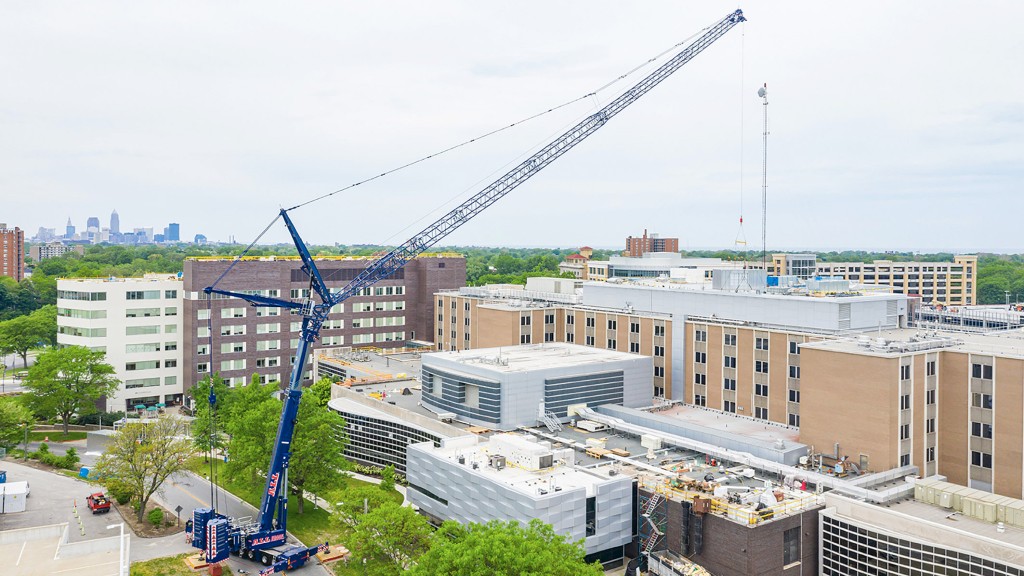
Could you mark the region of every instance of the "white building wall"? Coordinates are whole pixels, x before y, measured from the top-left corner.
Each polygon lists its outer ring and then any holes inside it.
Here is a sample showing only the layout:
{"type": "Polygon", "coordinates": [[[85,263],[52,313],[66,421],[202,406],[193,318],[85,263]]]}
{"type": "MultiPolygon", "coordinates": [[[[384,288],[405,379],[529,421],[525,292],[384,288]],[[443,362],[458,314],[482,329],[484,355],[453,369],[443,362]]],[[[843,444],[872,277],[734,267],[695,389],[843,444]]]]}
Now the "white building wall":
{"type": "Polygon", "coordinates": [[[106,411],[123,411],[134,406],[139,399],[148,399],[142,402],[150,406],[159,402],[170,403],[183,393],[182,317],[182,282],[176,277],[151,275],[144,278],[81,279],[58,279],[58,346],[78,345],[106,352],[105,361],[113,367],[121,386],[106,402],[106,411]],[[103,294],[103,299],[78,299],[75,294],[103,294]],[[159,367],[148,367],[158,362],[159,367]]]}

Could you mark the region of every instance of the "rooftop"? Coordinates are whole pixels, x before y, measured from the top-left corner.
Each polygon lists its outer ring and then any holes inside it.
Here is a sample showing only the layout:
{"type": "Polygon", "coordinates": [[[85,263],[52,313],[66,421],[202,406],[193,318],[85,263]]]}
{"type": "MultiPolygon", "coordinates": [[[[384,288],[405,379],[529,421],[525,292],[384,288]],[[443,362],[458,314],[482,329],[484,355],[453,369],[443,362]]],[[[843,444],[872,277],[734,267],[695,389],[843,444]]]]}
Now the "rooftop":
{"type": "Polygon", "coordinates": [[[638,355],[566,343],[544,343],[471,350],[459,352],[439,352],[423,355],[424,363],[437,362],[452,362],[465,365],[471,364],[496,373],[511,373],[545,369],[583,366],[599,363],[634,361],[643,357],[638,355]]]}
{"type": "Polygon", "coordinates": [[[106,277],[82,278],[57,278],[62,283],[67,283],[71,282],[80,283],[136,283],[151,282],[182,281],[182,276],[179,274],[163,274],[151,273],[146,274],[142,277],[116,277],[112,276],[106,277]]]}
{"type": "Polygon", "coordinates": [[[803,344],[800,348],[819,349],[856,354],[884,357],[896,357],[907,353],[940,349],[965,353],[988,354],[1007,357],[1024,358],[1024,330],[1018,329],[986,333],[930,331],[923,329],[902,328],[872,332],[856,338],[844,338],[803,344]]]}
{"type": "Polygon", "coordinates": [[[736,415],[680,403],[654,413],[669,417],[682,422],[733,434],[741,436],[749,440],[753,440],[769,443],[775,443],[780,439],[796,445],[799,441],[799,429],[785,426],[747,416],[736,415]]]}
{"type": "MultiPolygon", "coordinates": [[[[232,256],[208,256],[188,257],[184,260],[193,261],[233,261],[237,260],[244,261],[302,261],[298,255],[269,255],[267,256],[246,256],[242,257],[232,256]]],[[[374,254],[372,255],[314,255],[312,260],[317,261],[371,260],[376,260],[381,254],[374,254]]],[[[429,252],[416,255],[416,259],[433,258],[464,258],[464,254],[453,252],[429,252]]]]}

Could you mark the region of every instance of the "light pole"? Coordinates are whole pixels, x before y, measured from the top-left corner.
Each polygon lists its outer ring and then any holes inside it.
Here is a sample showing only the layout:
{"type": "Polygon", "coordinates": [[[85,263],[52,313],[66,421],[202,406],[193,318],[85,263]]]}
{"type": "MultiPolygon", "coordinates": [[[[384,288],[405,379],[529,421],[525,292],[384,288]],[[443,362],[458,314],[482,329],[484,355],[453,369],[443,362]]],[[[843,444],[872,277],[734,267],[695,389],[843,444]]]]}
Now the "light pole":
{"type": "Polygon", "coordinates": [[[23,450],[23,461],[27,461],[28,449],[28,439],[29,423],[26,422],[20,425],[25,429],[24,437],[23,450]]]}
{"type": "Polygon", "coordinates": [[[119,567],[118,576],[128,576],[126,565],[127,564],[124,552],[124,522],[114,525],[109,525],[105,528],[109,529],[120,528],[119,554],[119,567]]]}

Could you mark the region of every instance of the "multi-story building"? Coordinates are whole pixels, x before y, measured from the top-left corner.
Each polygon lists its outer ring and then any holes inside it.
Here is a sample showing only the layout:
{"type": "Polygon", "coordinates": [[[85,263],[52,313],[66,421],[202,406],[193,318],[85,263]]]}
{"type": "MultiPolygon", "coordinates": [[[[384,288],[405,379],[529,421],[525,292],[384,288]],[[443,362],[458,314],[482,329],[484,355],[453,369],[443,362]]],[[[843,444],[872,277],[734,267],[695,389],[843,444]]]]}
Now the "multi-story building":
{"type": "MultiPolygon", "coordinates": [[[[470,435],[467,431],[414,411],[417,407],[403,402],[399,405],[376,399],[335,384],[327,408],[340,414],[345,419],[345,430],[348,441],[345,447],[345,457],[351,461],[383,468],[391,464],[399,474],[407,475],[407,446],[427,442],[439,447],[447,439],[470,435]]],[[[399,401],[412,397],[397,395],[399,401]]]]}
{"type": "Polygon", "coordinates": [[[46,259],[59,257],[71,252],[75,252],[79,254],[84,254],[84,246],[80,245],[67,245],[58,241],[56,242],[49,242],[45,244],[36,244],[29,247],[29,254],[33,261],[38,262],[46,259]]]}
{"type": "Polygon", "coordinates": [[[634,257],[641,257],[647,253],[667,253],[679,252],[679,238],[674,238],[662,237],[656,233],[648,235],[648,231],[645,229],[642,237],[634,237],[630,236],[626,238],[626,249],[624,255],[634,257]]]}
{"type": "Polygon", "coordinates": [[[804,279],[812,276],[837,277],[857,283],[891,285],[896,293],[919,297],[924,304],[940,303],[947,306],[961,306],[977,304],[977,255],[956,255],[952,262],[925,262],[921,261],[901,262],[878,260],[870,263],[854,262],[817,262],[814,254],[773,254],[771,272],[777,275],[794,275],[804,279]]]}
{"type": "Polygon", "coordinates": [[[1019,576],[1024,574],[1024,522],[1024,501],[1007,498],[989,501],[960,486],[938,482],[923,481],[916,485],[914,499],[904,499],[880,506],[832,492],[823,495],[825,506],[819,515],[817,528],[820,574],[827,576],[907,574],[954,576],[1019,576]],[[937,493],[943,500],[929,500],[929,493],[937,493]]]}
{"type": "MultiPolygon", "coordinates": [[[[185,361],[189,368],[185,375],[185,391],[209,373],[217,372],[232,385],[244,383],[254,374],[263,382],[287,382],[301,328],[301,319],[275,308],[251,307],[241,300],[216,297],[208,300],[202,289],[217,282],[217,288],[232,291],[253,291],[276,298],[306,299],[310,296],[308,276],[301,270],[302,264],[298,257],[247,257],[235,263],[231,258],[191,258],[184,262],[185,361]],[[220,278],[231,267],[231,272],[220,278]]],[[[433,294],[439,290],[464,286],[466,275],[465,258],[456,254],[435,254],[417,257],[391,276],[335,307],[322,327],[318,347],[358,346],[399,347],[409,340],[429,340],[434,331],[433,294]]],[[[317,257],[317,265],[327,286],[332,289],[344,287],[369,265],[370,259],[357,257],[317,257]]],[[[311,367],[302,377],[307,381],[311,376],[311,367]]]]}
{"type": "Polygon", "coordinates": [[[881,469],[909,464],[919,467],[923,476],[943,475],[954,483],[1014,498],[1024,495],[1024,460],[1020,446],[1024,445],[1024,428],[1020,416],[1024,411],[1024,394],[1020,385],[1024,377],[1024,335],[1017,331],[986,334],[960,333],[956,334],[926,333],[905,329],[875,333],[858,338],[825,340],[801,345],[802,393],[801,441],[818,446],[837,446],[839,452],[862,464],[862,468],[881,469]]]}
{"type": "Polygon", "coordinates": [[[20,282],[24,277],[24,231],[17,227],[10,228],[4,223],[0,223],[0,276],[6,276],[20,282]]]}
{"type": "Polygon", "coordinates": [[[181,404],[183,391],[182,335],[182,281],[176,276],[148,275],[142,278],[79,279],[59,279],[57,284],[58,346],[78,345],[105,352],[106,362],[113,367],[121,385],[117,391],[106,398],[106,411],[126,411],[138,405],[154,406],[161,403],[170,406],[181,404]]]}
{"type": "Polygon", "coordinates": [[[633,479],[609,467],[581,469],[575,466],[575,451],[572,447],[553,448],[550,442],[515,434],[497,434],[484,441],[472,436],[450,440],[437,447],[429,443],[409,445],[408,499],[425,514],[437,520],[454,520],[461,523],[516,520],[525,524],[537,518],[551,525],[556,533],[567,536],[570,541],[583,540],[588,561],[621,562],[625,548],[633,539],[633,479]]]}
{"type": "Polygon", "coordinates": [[[511,430],[536,424],[540,420],[566,422],[572,417],[574,408],[614,404],[635,407],[649,406],[652,401],[653,364],[650,357],[572,344],[552,342],[548,343],[455,352],[440,352],[423,355],[421,369],[422,403],[436,413],[449,414],[461,421],[500,430],[511,430]]]}
{"type": "Polygon", "coordinates": [[[649,356],[653,363],[653,394],[659,397],[672,397],[672,324],[670,314],[631,311],[625,307],[613,308],[588,307],[581,304],[573,281],[530,278],[525,289],[518,285],[495,285],[438,292],[435,299],[437,319],[434,345],[438,350],[461,351],[525,344],[563,342],[649,356]]]}

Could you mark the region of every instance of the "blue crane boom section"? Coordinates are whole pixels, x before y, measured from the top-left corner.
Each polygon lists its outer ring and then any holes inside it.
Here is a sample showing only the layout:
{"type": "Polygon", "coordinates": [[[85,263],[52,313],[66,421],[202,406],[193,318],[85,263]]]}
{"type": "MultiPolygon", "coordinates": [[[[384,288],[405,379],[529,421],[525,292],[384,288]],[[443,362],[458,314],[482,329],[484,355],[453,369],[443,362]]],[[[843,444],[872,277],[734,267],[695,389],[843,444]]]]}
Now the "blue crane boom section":
{"type": "Polygon", "coordinates": [[[203,292],[242,299],[257,307],[277,307],[293,310],[302,315],[302,331],[284,400],[283,408],[255,530],[243,537],[242,547],[257,550],[283,543],[287,520],[287,471],[302,389],[302,373],[310,346],[317,338],[331,308],[381,280],[388,278],[407,263],[486,209],[605,125],[609,120],[648,92],[691,60],[736,25],[746,20],[741,11],[736,10],[712,26],[703,34],[654,71],[606,105],[571,128],[492,183],[441,217],[405,242],[374,261],[339,291],[332,293],[325,283],[307,247],[285,209],[280,212],[302,262],[302,271],[309,276],[310,298],[300,302],[206,287],[203,292]],[[315,294],[320,302],[311,298],[315,294]]]}

